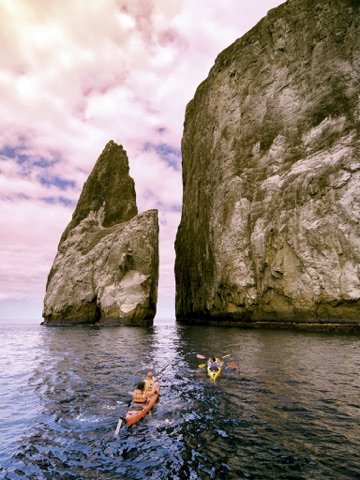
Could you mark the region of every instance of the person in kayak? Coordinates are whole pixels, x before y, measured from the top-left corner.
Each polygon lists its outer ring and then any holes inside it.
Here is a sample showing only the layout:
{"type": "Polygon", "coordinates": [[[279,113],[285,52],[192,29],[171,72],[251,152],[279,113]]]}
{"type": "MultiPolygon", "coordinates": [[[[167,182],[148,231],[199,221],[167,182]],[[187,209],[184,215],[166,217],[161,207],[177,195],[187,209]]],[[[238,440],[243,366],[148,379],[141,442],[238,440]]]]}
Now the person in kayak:
{"type": "Polygon", "coordinates": [[[145,381],[140,381],[142,382],[139,382],[135,390],[133,395],[132,402],[137,403],[146,403],[147,401],[147,397],[144,390],[145,390],[145,381]]]}
{"type": "Polygon", "coordinates": [[[144,380],[145,384],[145,394],[147,397],[153,395],[155,391],[155,386],[153,374],[152,372],[148,372],[146,379],[144,380]]]}
{"type": "Polygon", "coordinates": [[[213,356],[209,358],[207,363],[208,363],[209,370],[216,371],[220,368],[218,367],[222,367],[223,363],[219,358],[213,356]]]}

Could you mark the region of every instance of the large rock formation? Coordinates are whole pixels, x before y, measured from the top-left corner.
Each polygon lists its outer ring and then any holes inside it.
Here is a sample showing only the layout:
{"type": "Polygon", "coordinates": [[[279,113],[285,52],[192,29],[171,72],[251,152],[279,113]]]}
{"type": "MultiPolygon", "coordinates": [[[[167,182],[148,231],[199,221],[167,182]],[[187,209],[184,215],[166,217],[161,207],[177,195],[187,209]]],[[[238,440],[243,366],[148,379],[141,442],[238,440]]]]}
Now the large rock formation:
{"type": "Polygon", "coordinates": [[[123,148],[110,141],[101,154],[91,174],[85,184],[71,221],[62,235],[54,262],[48,278],[43,313],[45,325],[112,324],[151,324],[156,312],[159,258],[158,253],[158,210],[151,210],[138,215],[134,183],[129,174],[128,158],[123,148]]]}
{"type": "Polygon", "coordinates": [[[251,30],[219,55],[207,78],[198,88],[194,98],[187,107],[182,144],[183,162],[183,212],[176,239],[176,314],[179,321],[252,325],[269,322],[279,326],[283,322],[345,324],[360,324],[360,51],[360,4],[358,0],[289,0],[284,4],[274,9],[251,30]]]}

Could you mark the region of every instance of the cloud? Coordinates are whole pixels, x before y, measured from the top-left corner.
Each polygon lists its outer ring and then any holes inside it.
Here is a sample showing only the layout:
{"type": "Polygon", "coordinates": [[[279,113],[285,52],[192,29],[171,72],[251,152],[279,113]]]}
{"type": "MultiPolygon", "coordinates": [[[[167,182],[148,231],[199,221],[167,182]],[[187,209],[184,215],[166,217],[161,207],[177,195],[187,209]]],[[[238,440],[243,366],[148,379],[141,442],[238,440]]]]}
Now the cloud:
{"type": "Polygon", "coordinates": [[[247,31],[271,8],[282,2],[277,0],[266,0],[251,3],[240,0],[105,0],[85,3],[81,0],[63,0],[59,2],[18,0],[14,2],[0,0],[0,43],[1,55],[0,84],[0,205],[1,211],[0,286],[3,315],[12,316],[8,306],[15,302],[18,317],[21,303],[26,317],[28,305],[40,305],[44,296],[47,276],[53,262],[60,237],[70,219],[84,183],[107,142],[111,139],[124,146],[129,158],[130,172],[135,181],[139,211],[158,207],[160,223],[160,260],[159,315],[174,311],[174,240],[181,213],[182,190],[180,145],[186,105],[194,95],[196,88],[206,77],[218,54],[231,43],[247,31]]]}

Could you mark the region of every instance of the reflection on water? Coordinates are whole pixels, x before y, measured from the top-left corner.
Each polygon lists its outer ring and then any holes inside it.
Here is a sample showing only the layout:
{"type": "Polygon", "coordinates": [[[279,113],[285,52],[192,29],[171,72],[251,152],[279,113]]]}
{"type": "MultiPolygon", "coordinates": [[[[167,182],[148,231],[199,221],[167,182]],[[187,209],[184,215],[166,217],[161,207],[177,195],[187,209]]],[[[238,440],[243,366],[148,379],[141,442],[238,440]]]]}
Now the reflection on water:
{"type": "Polygon", "coordinates": [[[360,358],[358,338],[354,335],[264,330],[245,330],[237,328],[170,325],[163,324],[150,327],[93,328],[52,328],[23,326],[21,335],[14,327],[5,330],[6,348],[0,355],[1,365],[12,363],[7,371],[2,368],[0,383],[3,398],[6,402],[5,428],[0,426],[4,447],[0,456],[0,473],[4,479],[144,479],[282,479],[337,479],[360,478],[360,450],[359,413],[360,383],[359,376],[360,358]],[[130,429],[123,427],[118,438],[113,435],[119,416],[124,415],[134,387],[149,369],[158,372],[165,366],[159,402],[150,414],[130,429]],[[197,352],[204,355],[232,355],[225,359],[238,364],[238,369],[226,369],[215,385],[207,379],[205,369],[198,368],[197,352]],[[15,412],[21,412],[20,417],[21,429],[15,412]]]}

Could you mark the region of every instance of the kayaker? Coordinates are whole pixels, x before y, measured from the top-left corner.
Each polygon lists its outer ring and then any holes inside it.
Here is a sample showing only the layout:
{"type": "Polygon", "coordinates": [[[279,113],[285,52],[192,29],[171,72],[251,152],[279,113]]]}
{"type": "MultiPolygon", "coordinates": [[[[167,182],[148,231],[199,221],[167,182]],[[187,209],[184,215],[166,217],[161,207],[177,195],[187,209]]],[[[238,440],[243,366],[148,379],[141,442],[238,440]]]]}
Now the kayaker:
{"type": "Polygon", "coordinates": [[[155,391],[155,386],[153,374],[152,372],[148,372],[146,379],[144,380],[145,384],[145,394],[147,397],[153,395],[155,391]]]}
{"type": "Polygon", "coordinates": [[[145,390],[145,381],[140,381],[142,382],[139,382],[134,392],[132,400],[135,403],[146,403],[147,401],[147,397],[144,390],[145,390]]]}
{"type": "Polygon", "coordinates": [[[219,367],[221,367],[223,362],[221,362],[219,358],[213,356],[209,358],[208,363],[209,368],[214,371],[217,371],[219,367]]]}

